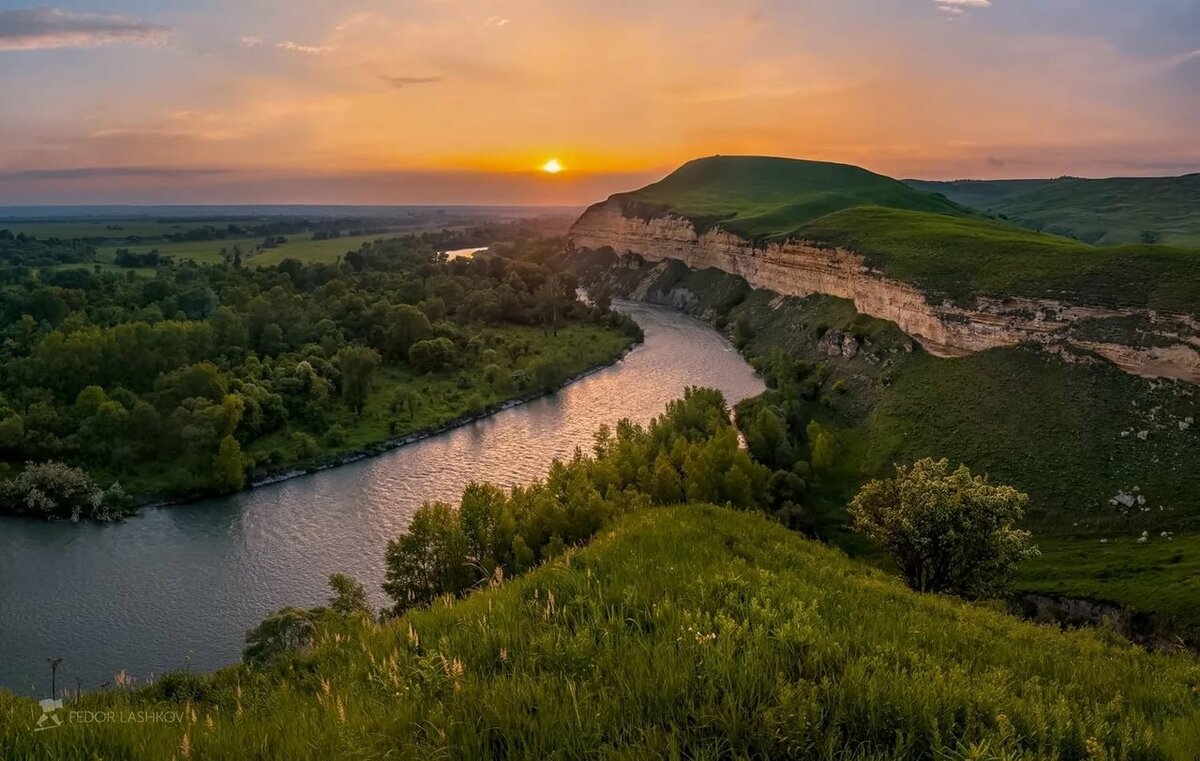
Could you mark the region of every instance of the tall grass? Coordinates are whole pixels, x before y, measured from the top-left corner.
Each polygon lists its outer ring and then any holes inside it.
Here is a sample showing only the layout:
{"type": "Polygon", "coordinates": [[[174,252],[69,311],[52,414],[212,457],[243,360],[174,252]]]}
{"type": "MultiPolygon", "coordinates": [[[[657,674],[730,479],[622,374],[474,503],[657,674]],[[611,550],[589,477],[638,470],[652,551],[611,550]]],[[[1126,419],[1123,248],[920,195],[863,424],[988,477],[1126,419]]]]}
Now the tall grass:
{"type": "Polygon", "coordinates": [[[184,712],[182,724],[76,724],[35,735],[30,730],[38,711],[32,700],[0,697],[0,757],[25,759],[304,758],[765,758],[1192,759],[1200,757],[1200,665],[1191,657],[1155,656],[1096,632],[1059,633],[948,598],[916,595],[896,581],[754,515],[705,506],[653,509],[623,518],[590,545],[502,586],[377,625],[363,618],[322,626],[314,649],[265,672],[239,667],[208,677],[176,677],[140,691],[83,696],[79,708],[125,710],[155,705],[184,712]]]}

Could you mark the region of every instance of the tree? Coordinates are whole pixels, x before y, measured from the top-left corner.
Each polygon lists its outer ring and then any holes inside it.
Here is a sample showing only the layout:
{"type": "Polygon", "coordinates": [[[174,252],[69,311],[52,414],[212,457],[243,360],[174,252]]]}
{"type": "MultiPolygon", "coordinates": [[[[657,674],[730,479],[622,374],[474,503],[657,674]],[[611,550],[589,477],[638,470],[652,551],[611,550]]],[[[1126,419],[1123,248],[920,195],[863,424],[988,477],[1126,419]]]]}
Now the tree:
{"type": "Polygon", "coordinates": [[[651,487],[651,495],[655,503],[667,505],[682,502],[683,494],[683,486],[681,477],[669,458],[664,454],[660,453],[656,459],[651,487]]]}
{"type": "Polygon", "coordinates": [[[434,339],[419,341],[412,345],[409,351],[409,361],[416,370],[423,373],[441,371],[454,365],[456,356],[454,345],[448,338],[442,337],[434,339]]]}
{"type": "Polygon", "coordinates": [[[544,333],[548,333],[551,328],[556,336],[557,335],[560,304],[560,287],[557,275],[553,275],[535,292],[535,299],[538,314],[543,324],[544,333]]]}
{"type": "Polygon", "coordinates": [[[246,645],[243,651],[243,659],[246,663],[259,664],[271,661],[288,653],[303,653],[310,649],[316,632],[316,626],[309,611],[288,607],[268,615],[259,625],[246,633],[246,645]]]}
{"type": "Polygon", "coordinates": [[[458,594],[467,588],[472,580],[468,563],[469,544],[456,511],[447,503],[437,502],[424,504],[415,514],[407,532],[402,537],[389,541],[386,552],[386,579],[382,587],[395,603],[395,612],[399,613],[410,607],[429,604],[442,594],[458,594]]]}
{"type": "Polygon", "coordinates": [[[352,577],[341,573],[330,575],[328,583],[334,594],[330,599],[329,608],[339,615],[346,616],[353,614],[370,612],[365,590],[361,583],[352,577]]]}
{"type": "Polygon", "coordinates": [[[407,386],[405,386],[396,390],[393,396],[391,407],[392,414],[399,414],[401,410],[406,411],[408,419],[412,419],[415,414],[415,409],[421,399],[420,395],[407,386]]]}
{"type": "Polygon", "coordinates": [[[808,438],[812,466],[818,470],[830,470],[837,461],[838,442],[834,432],[826,428],[815,421],[811,421],[807,427],[806,433],[808,438]]]}
{"type": "Polygon", "coordinates": [[[380,364],[380,356],[375,350],[352,344],[340,350],[334,358],[342,373],[342,390],[345,401],[357,414],[361,414],[371,388],[373,376],[380,364]]]}
{"type": "Polygon", "coordinates": [[[947,460],[926,459],[914,463],[911,467],[897,466],[894,478],[871,481],[864,485],[849,507],[854,526],[885,548],[899,567],[911,587],[919,591],[942,592],[973,598],[993,593],[1001,587],[1018,562],[1038,554],[1027,532],[1014,528],[1028,502],[1028,496],[1009,486],[990,484],[985,478],[974,476],[964,464],[952,471],[947,460]]]}
{"type": "Polygon", "coordinates": [[[240,446],[232,435],[226,435],[221,441],[214,461],[212,482],[214,487],[223,492],[231,492],[240,490],[245,483],[244,463],[240,446]]]}
{"type": "Polygon", "coordinates": [[[389,310],[386,317],[387,321],[381,348],[390,359],[403,359],[407,356],[412,345],[420,341],[428,339],[432,334],[432,328],[428,317],[416,307],[408,304],[400,304],[389,310]]]}
{"type": "Polygon", "coordinates": [[[612,298],[612,288],[609,280],[605,278],[594,284],[589,291],[589,297],[596,308],[602,313],[606,313],[611,310],[612,298]]]}
{"type": "Polygon", "coordinates": [[[751,423],[747,424],[745,433],[748,447],[755,458],[773,468],[781,469],[791,467],[795,458],[788,437],[787,430],[781,420],[769,406],[764,405],[751,423]]]}

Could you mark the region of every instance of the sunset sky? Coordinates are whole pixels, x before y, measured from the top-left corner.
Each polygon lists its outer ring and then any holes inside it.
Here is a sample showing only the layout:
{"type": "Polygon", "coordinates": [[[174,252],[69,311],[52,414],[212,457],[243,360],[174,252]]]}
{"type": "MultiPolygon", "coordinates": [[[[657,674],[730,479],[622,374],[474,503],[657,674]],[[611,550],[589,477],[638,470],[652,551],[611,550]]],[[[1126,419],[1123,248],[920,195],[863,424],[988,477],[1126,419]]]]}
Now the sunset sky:
{"type": "Polygon", "coordinates": [[[51,8],[0,2],[0,204],[83,203],[585,203],[656,178],[688,158],[717,153],[773,154],[849,162],[895,176],[924,178],[1143,175],[1200,172],[1200,0],[323,0],[61,1],[51,8]],[[554,176],[538,169],[553,157],[565,168],[554,176]]]}

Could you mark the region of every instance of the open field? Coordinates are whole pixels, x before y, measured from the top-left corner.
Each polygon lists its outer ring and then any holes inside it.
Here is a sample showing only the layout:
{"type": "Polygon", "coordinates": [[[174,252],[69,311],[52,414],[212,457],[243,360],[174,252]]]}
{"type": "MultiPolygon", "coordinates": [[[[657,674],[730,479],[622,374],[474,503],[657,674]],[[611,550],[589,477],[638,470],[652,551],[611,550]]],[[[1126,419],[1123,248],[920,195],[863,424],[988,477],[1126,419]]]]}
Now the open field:
{"type": "Polygon", "coordinates": [[[1149,242],[1200,249],[1200,173],[1177,177],[1088,179],[1067,177],[1050,180],[970,180],[947,182],[906,181],[910,186],[926,192],[938,192],[961,204],[1004,217],[1029,228],[1073,237],[1097,245],[1114,245],[1149,242]]]}
{"type": "Polygon", "coordinates": [[[618,520],[590,545],[493,589],[383,623],[327,615],[318,626],[313,650],[258,669],[238,666],[207,677],[179,672],[143,689],[85,694],[73,710],[179,710],[187,716],[181,723],[70,723],[39,736],[30,731],[39,712],[33,701],[0,694],[0,755],[23,759],[160,758],[190,756],[201,758],[382,758],[583,757],[595,754],[632,758],[790,757],[888,759],[959,758],[1095,758],[1188,761],[1200,755],[1200,663],[1190,656],[1153,655],[1095,631],[1064,633],[946,597],[914,594],[897,580],[752,514],[692,505],[643,511],[618,520]]]}
{"type": "Polygon", "coordinates": [[[198,263],[218,263],[222,262],[221,249],[233,250],[234,245],[240,245],[243,253],[243,264],[247,266],[261,265],[266,266],[277,264],[285,258],[295,258],[307,263],[335,261],[342,254],[359,248],[364,243],[405,234],[401,232],[354,236],[349,236],[325,240],[313,240],[310,233],[299,233],[286,236],[287,242],[272,248],[255,251],[255,246],[263,241],[261,237],[210,241],[195,241],[148,243],[135,245],[103,246],[96,251],[101,262],[111,262],[118,248],[128,248],[131,252],[138,253],[156,250],[179,261],[192,260],[198,263]]]}
{"type": "Polygon", "coordinates": [[[0,229],[8,229],[14,234],[22,233],[39,238],[91,238],[107,240],[123,240],[130,236],[154,238],[169,234],[178,234],[199,226],[208,225],[221,228],[234,224],[258,223],[266,220],[254,218],[228,218],[162,221],[149,219],[93,218],[83,217],[36,221],[27,221],[0,219],[0,229]]]}

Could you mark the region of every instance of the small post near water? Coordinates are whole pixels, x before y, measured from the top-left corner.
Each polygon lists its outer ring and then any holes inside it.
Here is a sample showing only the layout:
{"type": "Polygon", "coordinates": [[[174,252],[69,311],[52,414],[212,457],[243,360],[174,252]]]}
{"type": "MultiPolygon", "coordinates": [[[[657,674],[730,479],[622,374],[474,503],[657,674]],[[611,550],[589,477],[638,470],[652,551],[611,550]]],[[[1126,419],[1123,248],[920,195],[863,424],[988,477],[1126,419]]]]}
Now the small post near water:
{"type": "Polygon", "coordinates": [[[63,659],[60,657],[46,658],[51,668],[52,674],[52,681],[51,698],[56,699],[57,690],[56,689],[56,673],[58,666],[62,663],[63,659]]]}

